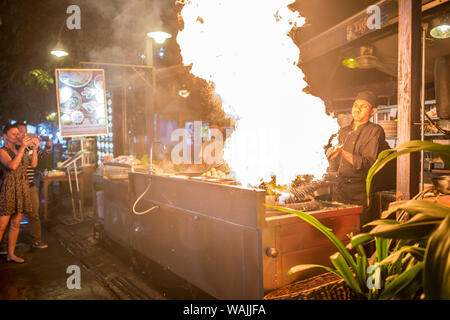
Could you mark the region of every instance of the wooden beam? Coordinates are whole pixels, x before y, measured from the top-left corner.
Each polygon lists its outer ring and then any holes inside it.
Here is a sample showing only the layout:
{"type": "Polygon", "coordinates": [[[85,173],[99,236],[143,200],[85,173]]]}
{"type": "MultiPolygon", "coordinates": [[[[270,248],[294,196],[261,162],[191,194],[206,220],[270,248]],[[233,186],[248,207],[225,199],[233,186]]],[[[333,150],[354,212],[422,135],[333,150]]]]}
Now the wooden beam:
{"type": "MultiPolygon", "coordinates": [[[[398,0],[382,0],[374,4],[380,7],[381,13],[381,30],[366,28],[364,24],[367,20],[369,15],[365,9],[309,40],[300,44],[302,63],[307,63],[330,52],[331,51],[361,40],[367,42],[373,41],[377,37],[386,31],[390,27],[395,25],[399,19],[396,8],[398,0]]],[[[425,13],[430,10],[436,7],[450,2],[450,0],[432,0],[421,6],[421,11],[425,13]]]]}
{"type": "MultiPolygon", "coordinates": [[[[399,145],[412,140],[420,140],[420,128],[412,124],[420,122],[421,60],[421,0],[399,0],[398,64],[398,143],[399,145]]],[[[418,153],[414,153],[397,158],[397,199],[409,199],[418,193],[419,189],[420,166],[418,153]]]]}
{"type": "MultiPolygon", "coordinates": [[[[367,13],[367,9],[365,9],[360,12],[343,21],[324,32],[300,45],[302,61],[304,63],[319,57],[328,52],[341,47],[353,41],[380,30],[374,29],[369,29],[367,26],[367,19],[372,15],[367,13]]],[[[383,28],[390,24],[395,23],[391,20],[395,19],[396,14],[395,10],[396,0],[382,0],[375,4],[380,8],[381,20],[381,28],[383,28]]]]}
{"type": "Polygon", "coordinates": [[[82,61],[78,62],[81,64],[90,65],[104,66],[123,67],[130,67],[148,69],[156,69],[152,66],[146,65],[142,65],[124,64],[112,63],[100,62],[82,61]]]}

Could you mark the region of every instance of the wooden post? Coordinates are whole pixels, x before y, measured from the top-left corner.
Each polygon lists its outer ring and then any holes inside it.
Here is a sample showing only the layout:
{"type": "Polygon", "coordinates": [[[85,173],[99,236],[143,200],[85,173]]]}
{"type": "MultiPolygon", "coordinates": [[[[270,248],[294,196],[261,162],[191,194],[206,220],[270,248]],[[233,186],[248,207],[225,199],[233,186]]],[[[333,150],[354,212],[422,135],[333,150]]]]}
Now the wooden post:
{"type": "MultiPolygon", "coordinates": [[[[399,145],[412,140],[420,140],[420,130],[414,123],[420,123],[421,61],[421,0],[399,0],[398,49],[398,141],[399,145]]],[[[397,158],[397,199],[409,199],[418,193],[419,189],[420,165],[420,153],[413,153],[397,158]]]]}

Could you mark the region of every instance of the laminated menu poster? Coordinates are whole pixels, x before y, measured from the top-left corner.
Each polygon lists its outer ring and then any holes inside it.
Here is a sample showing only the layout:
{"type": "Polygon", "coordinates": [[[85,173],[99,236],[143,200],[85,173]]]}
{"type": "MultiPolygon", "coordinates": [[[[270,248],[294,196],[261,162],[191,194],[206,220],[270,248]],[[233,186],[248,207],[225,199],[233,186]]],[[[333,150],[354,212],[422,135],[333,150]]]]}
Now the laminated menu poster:
{"type": "Polygon", "coordinates": [[[86,136],[103,135],[108,134],[108,121],[106,105],[105,82],[104,69],[55,69],[57,94],[58,116],[60,132],[62,137],[86,136]]]}

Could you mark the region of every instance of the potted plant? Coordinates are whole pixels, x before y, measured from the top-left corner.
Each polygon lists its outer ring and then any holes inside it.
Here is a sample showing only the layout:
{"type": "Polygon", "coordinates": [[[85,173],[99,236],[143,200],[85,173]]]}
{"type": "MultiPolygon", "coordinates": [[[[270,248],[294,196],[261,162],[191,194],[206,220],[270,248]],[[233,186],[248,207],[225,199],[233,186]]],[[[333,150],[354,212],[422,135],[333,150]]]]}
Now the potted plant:
{"type": "MultiPolygon", "coordinates": [[[[313,226],[329,238],[339,251],[329,257],[334,268],[320,265],[302,265],[294,266],[288,271],[288,275],[311,268],[322,268],[338,277],[360,297],[368,299],[450,299],[450,230],[450,208],[439,204],[421,200],[423,192],[411,200],[393,202],[386,211],[382,212],[382,219],[367,224],[375,227],[369,232],[354,236],[350,235],[351,242],[347,247],[325,226],[312,216],[303,212],[281,207],[267,206],[277,210],[295,214],[299,217],[313,226]],[[376,249],[372,257],[367,257],[363,245],[370,241],[374,241],[376,249]],[[398,219],[387,219],[397,212],[401,212],[398,219]]],[[[375,163],[369,171],[366,182],[368,195],[373,176],[388,162],[404,154],[425,150],[432,151],[440,155],[446,165],[450,168],[450,147],[425,141],[411,141],[400,146],[382,152],[375,163]]]]}

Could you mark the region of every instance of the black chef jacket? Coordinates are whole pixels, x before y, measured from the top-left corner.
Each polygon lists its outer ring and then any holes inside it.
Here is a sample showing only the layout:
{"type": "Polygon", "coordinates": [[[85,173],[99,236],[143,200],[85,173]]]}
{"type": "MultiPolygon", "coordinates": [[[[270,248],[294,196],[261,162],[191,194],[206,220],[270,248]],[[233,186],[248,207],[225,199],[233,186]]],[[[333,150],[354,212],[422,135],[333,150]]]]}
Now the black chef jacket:
{"type": "Polygon", "coordinates": [[[330,170],[338,172],[337,186],[333,192],[333,200],[343,203],[347,203],[361,205],[367,208],[366,187],[366,177],[370,168],[375,162],[380,152],[386,148],[385,135],[383,128],[376,124],[369,122],[359,126],[354,132],[352,124],[341,129],[339,133],[339,144],[343,144],[343,149],[353,155],[353,165],[346,160],[341,155],[332,161],[330,170]]]}

